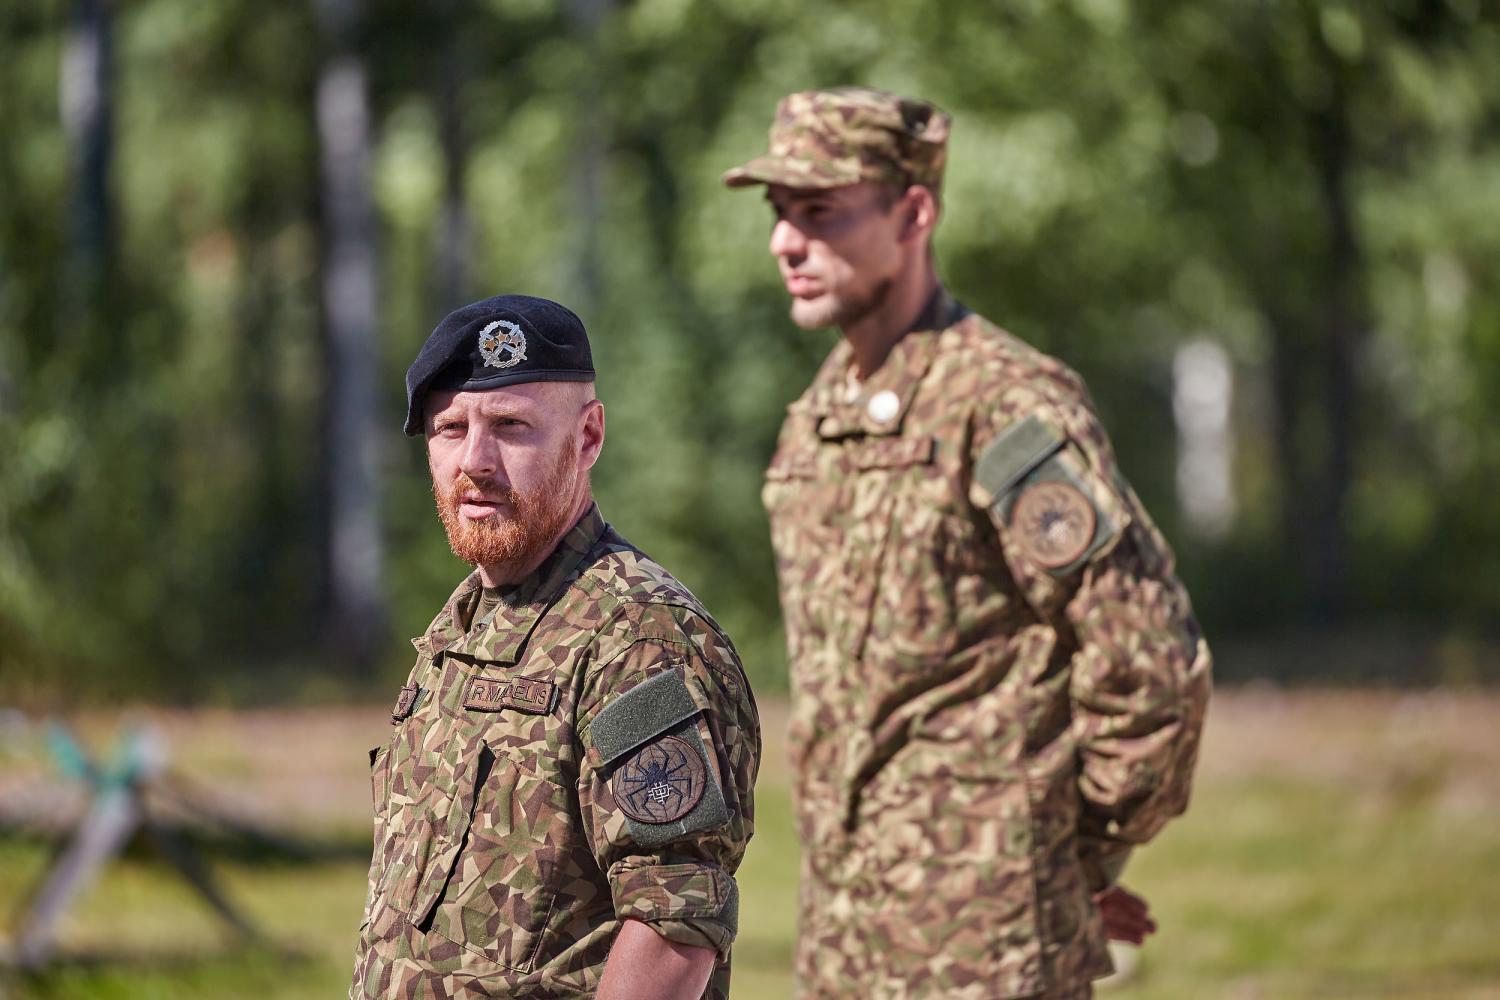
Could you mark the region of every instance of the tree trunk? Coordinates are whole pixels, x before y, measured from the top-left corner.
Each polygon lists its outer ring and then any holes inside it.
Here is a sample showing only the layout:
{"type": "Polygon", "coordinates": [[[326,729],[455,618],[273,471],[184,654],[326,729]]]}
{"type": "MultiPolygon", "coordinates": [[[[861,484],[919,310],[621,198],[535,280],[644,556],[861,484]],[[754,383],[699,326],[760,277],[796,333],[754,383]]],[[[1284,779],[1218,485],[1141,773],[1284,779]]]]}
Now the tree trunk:
{"type": "Polygon", "coordinates": [[[466,174],[468,146],[462,103],[463,90],[468,78],[469,60],[464,30],[470,10],[467,0],[443,0],[439,8],[444,21],[443,40],[434,68],[436,113],[444,168],[444,191],[442,212],[437,234],[434,316],[440,316],[467,303],[470,299],[467,266],[472,225],[466,198],[466,174]]]}
{"type": "MultiPolygon", "coordinates": [[[[572,206],[576,221],[576,241],[573,253],[573,284],[579,298],[573,307],[586,317],[597,307],[603,290],[598,245],[602,219],[605,160],[608,147],[608,118],[604,109],[604,95],[599,83],[600,75],[597,71],[579,76],[575,98],[578,109],[572,159],[572,206]]],[[[571,31],[581,50],[590,54],[590,65],[597,68],[600,30],[611,9],[611,0],[567,0],[566,11],[571,31]]]]}
{"type": "Polygon", "coordinates": [[[87,353],[96,319],[107,313],[107,274],[112,242],[112,214],[109,179],[112,144],[112,109],[111,86],[113,43],[108,0],[75,0],[61,67],[59,92],[61,116],[70,144],[73,192],[70,205],[68,262],[63,296],[61,344],[87,353]]]}
{"type": "Polygon", "coordinates": [[[386,615],[382,584],[384,558],[380,528],[379,428],[376,411],[379,348],[376,333],[377,283],[373,209],[369,178],[370,132],[366,70],[356,40],[363,13],[361,0],[320,0],[318,8],[330,45],[317,80],[316,109],[321,183],[323,259],[321,280],[325,346],[325,497],[328,511],[327,592],[324,639],[330,651],[355,672],[366,670],[384,634],[386,615]]]}
{"type": "MultiPolygon", "coordinates": [[[[1345,510],[1352,480],[1356,435],[1356,363],[1369,312],[1363,280],[1363,259],[1352,201],[1357,159],[1349,102],[1352,69],[1324,41],[1316,5],[1306,4],[1300,9],[1304,29],[1327,83],[1325,91],[1295,111],[1316,186],[1318,249],[1306,262],[1311,291],[1289,291],[1275,268],[1266,268],[1255,293],[1274,337],[1271,369],[1276,405],[1275,443],[1282,486],[1282,542],[1299,572],[1297,603],[1311,624],[1331,624],[1347,613],[1351,578],[1349,534],[1345,510]]],[[[1275,64],[1269,71],[1285,78],[1289,67],[1275,64]]]]}
{"type": "Polygon", "coordinates": [[[1363,260],[1351,202],[1355,163],[1344,66],[1326,44],[1320,47],[1331,85],[1326,106],[1311,117],[1312,142],[1327,241],[1320,321],[1323,336],[1318,366],[1322,377],[1318,395],[1324,434],[1322,457],[1309,484],[1311,538],[1306,550],[1311,609],[1320,622],[1336,621],[1347,610],[1350,578],[1348,530],[1344,515],[1352,477],[1355,442],[1355,364],[1369,313],[1362,281],[1363,260]]]}

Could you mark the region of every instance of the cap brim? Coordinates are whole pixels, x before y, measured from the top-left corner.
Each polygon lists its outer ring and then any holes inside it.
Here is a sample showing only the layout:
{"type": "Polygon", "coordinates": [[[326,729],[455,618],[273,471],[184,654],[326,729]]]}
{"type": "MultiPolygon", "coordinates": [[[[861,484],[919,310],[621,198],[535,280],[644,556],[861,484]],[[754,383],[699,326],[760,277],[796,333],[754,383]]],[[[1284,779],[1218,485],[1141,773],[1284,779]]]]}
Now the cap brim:
{"type": "Polygon", "coordinates": [[[573,369],[546,369],[538,370],[505,372],[479,377],[471,377],[461,383],[458,388],[466,390],[482,390],[529,382],[556,381],[596,381],[596,374],[595,370],[573,369]]]}
{"type": "Polygon", "coordinates": [[[862,179],[857,173],[847,177],[840,171],[830,170],[829,165],[797,158],[762,156],[722,174],[722,183],[731,188],[745,187],[760,184],[777,184],[795,188],[818,189],[829,189],[857,183],[862,179]]]}

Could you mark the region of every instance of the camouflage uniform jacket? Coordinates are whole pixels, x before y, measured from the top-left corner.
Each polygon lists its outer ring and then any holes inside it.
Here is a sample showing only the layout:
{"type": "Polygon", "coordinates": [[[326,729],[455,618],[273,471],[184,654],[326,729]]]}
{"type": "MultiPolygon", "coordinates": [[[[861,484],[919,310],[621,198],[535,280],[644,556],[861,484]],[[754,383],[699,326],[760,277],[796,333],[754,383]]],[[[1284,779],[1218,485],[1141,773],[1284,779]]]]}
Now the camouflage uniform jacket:
{"type": "Polygon", "coordinates": [[[940,294],[866,383],[850,383],[852,351],[841,341],[804,395],[790,406],[765,486],[787,627],[793,691],[790,743],[799,833],[804,849],[798,977],[804,996],[997,997],[1088,995],[1088,982],[1111,968],[1091,891],[1105,886],[1115,863],[1185,807],[1209,685],[1210,659],[1164,541],[1116,466],[1111,448],[1078,375],[940,294]]]}
{"type": "Polygon", "coordinates": [[[625,917],[645,921],[668,940],[718,949],[719,959],[705,996],[726,997],[738,899],[734,876],[754,827],[752,791],[761,748],[756,706],[732,644],[689,591],[608,527],[592,507],[536,572],[506,594],[490,619],[462,627],[479,594],[477,572],[464,582],[416,645],[419,658],[397,703],[390,743],[371,752],[375,848],[350,998],[558,997],[594,994],[611,945],[625,917]],[[629,782],[662,763],[645,796],[629,782]]]}

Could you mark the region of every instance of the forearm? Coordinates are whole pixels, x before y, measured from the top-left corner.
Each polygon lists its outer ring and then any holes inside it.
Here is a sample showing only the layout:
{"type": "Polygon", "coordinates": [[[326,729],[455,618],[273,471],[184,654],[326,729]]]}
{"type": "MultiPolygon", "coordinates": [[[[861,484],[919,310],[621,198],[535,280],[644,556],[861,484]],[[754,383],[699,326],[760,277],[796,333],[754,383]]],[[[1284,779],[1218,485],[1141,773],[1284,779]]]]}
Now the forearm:
{"type": "Polygon", "coordinates": [[[696,1000],[702,996],[712,973],[717,956],[713,948],[684,945],[664,939],[642,921],[626,919],[612,947],[597,996],[601,1000],[696,1000]]]}

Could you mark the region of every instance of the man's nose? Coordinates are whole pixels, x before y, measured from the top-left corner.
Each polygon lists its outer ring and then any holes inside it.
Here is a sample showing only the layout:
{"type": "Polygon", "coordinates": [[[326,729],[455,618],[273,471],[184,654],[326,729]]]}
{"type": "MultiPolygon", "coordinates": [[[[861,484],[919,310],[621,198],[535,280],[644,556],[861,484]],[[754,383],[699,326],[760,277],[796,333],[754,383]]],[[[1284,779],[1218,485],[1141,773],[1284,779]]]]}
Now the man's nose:
{"type": "Polygon", "coordinates": [[[493,440],[479,429],[472,428],[465,440],[459,458],[459,466],[461,471],[472,479],[493,478],[500,469],[500,457],[498,448],[493,440]]]}
{"type": "Polygon", "coordinates": [[[806,241],[804,234],[786,219],[778,219],[773,227],[769,246],[772,256],[798,258],[806,255],[806,241]]]}

